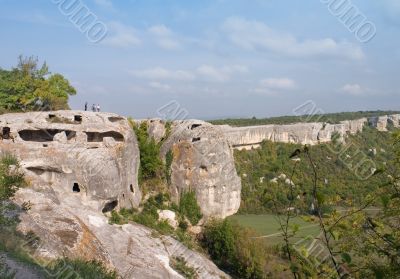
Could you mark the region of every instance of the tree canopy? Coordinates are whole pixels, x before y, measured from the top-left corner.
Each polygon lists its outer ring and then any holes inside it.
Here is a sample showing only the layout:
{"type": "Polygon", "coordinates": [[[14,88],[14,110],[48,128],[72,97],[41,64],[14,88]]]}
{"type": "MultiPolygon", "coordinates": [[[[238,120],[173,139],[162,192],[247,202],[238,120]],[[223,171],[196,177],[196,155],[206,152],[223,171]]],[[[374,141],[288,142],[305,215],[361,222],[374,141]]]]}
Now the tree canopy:
{"type": "Polygon", "coordinates": [[[52,110],[69,109],[68,102],[69,96],[76,94],[76,90],[65,77],[57,73],[51,74],[45,61],[40,67],[39,62],[37,57],[27,57],[19,56],[17,66],[10,70],[0,69],[0,112],[19,111],[46,110],[52,110]]]}

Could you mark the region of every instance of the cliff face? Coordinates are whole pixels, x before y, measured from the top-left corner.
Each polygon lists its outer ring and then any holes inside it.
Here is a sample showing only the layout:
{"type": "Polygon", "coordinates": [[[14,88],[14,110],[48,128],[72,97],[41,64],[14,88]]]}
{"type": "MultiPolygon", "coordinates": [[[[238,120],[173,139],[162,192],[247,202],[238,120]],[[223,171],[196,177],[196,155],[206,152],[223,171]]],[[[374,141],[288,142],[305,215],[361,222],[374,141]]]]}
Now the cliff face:
{"type": "Polygon", "coordinates": [[[35,190],[52,190],[61,193],[75,193],[96,202],[96,206],[101,210],[108,206],[132,208],[139,206],[141,195],[137,181],[137,175],[139,163],[139,152],[136,139],[126,119],[113,114],[101,114],[65,111],[49,112],[10,114],[0,115],[0,124],[4,138],[1,144],[1,151],[14,154],[20,159],[27,178],[35,190]]]}
{"type": "Polygon", "coordinates": [[[128,208],[137,207],[141,199],[141,195],[137,182],[137,175],[139,163],[139,152],[135,136],[126,119],[113,114],[101,113],[65,111],[16,114],[0,115],[0,149],[2,154],[8,153],[15,154],[21,162],[21,167],[29,186],[18,190],[13,201],[20,206],[28,204],[30,209],[21,213],[18,230],[26,234],[32,231],[40,240],[32,254],[35,258],[50,260],[62,257],[90,259],[100,260],[111,268],[115,268],[123,278],[184,278],[170,267],[170,258],[175,257],[183,257],[188,265],[196,269],[200,278],[230,278],[203,256],[190,250],[170,237],[155,237],[150,229],[134,223],[121,226],[109,225],[107,217],[103,213],[122,207],[128,208]]]}
{"type": "Polygon", "coordinates": [[[205,218],[216,217],[224,218],[236,213],[240,206],[241,194],[241,182],[236,172],[234,161],[233,154],[228,142],[220,128],[205,122],[196,120],[191,120],[187,121],[178,121],[173,123],[171,134],[163,144],[161,152],[163,158],[170,149],[173,155],[173,161],[171,167],[171,193],[174,199],[178,201],[181,193],[191,190],[195,192],[200,207],[205,218]]]}
{"type": "Polygon", "coordinates": [[[242,149],[258,148],[263,140],[268,140],[275,142],[302,144],[316,145],[317,144],[331,141],[332,137],[335,133],[339,134],[341,140],[344,140],[347,134],[354,134],[363,130],[366,124],[376,128],[380,131],[387,131],[388,123],[398,128],[400,125],[400,115],[385,116],[369,118],[364,118],[355,120],[343,121],[338,124],[320,123],[300,123],[288,125],[272,125],[241,127],[233,127],[226,125],[220,126],[224,134],[233,148],[242,149]]]}

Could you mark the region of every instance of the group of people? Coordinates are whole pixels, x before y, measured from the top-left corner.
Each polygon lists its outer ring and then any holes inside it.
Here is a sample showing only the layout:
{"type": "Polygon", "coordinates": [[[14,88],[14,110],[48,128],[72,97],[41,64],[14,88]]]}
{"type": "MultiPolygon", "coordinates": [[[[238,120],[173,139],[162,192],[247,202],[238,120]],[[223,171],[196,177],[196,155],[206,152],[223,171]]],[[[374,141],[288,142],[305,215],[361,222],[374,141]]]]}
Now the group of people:
{"type": "MultiPolygon", "coordinates": [[[[95,112],[100,112],[100,106],[99,104],[95,105],[97,104],[93,104],[92,107],[92,111],[95,112]]],[[[86,101],[85,106],[85,111],[89,110],[88,109],[88,104],[86,101]]]]}

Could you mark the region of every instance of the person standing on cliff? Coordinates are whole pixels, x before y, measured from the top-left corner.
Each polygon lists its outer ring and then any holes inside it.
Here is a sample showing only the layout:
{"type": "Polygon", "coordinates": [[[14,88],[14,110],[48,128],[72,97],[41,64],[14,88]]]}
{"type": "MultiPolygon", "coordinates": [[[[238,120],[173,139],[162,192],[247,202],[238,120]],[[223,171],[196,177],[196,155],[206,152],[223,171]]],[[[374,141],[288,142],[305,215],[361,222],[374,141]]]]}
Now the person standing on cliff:
{"type": "Polygon", "coordinates": [[[97,104],[97,112],[100,112],[100,106],[101,105],[97,104]]]}
{"type": "Polygon", "coordinates": [[[85,102],[84,109],[86,112],[88,108],[88,102],[85,102]]]}
{"type": "Polygon", "coordinates": [[[92,106],[92,111],[95,112],[96,112],[96,105],[94,103],[92,106]]]}

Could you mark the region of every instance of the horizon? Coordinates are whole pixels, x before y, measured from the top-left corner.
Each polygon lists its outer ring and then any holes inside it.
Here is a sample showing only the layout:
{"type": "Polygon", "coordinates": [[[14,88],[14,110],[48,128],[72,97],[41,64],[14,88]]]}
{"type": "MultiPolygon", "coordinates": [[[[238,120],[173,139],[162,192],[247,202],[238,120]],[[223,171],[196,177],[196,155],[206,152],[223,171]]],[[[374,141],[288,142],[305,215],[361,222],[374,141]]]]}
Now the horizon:
{"type": "Polygon", "coordinates": [[[228,3],[224,0],[190,3],[174,0],[166,1],[128,1],[123,3],[109,0],[75,0],[85,11],[96,18],[96,22],[107,31],[97,39],[84,31],[86,27],[79,24],[79,15],[73,12],[68,14],[62,7],[68,0],[20,2],[1,0],[2,8],[0,15],[0,22],[9,28],[0,30],[3,41],[0,68],[9,69],[16,65],[18,55],[38,56],[40,62],[47,61],[51,72],[63,74],[77,90],[79,94],[70,98],[71,109],[82,109],[85,102],[100,104],[102,110],[137,118],[151,118],[159,116],[157,111],[173,100],[192,118],[207,120],[230,118],[265,118],[292,115],[295,108],[311,99],[324,114],[347,111],[398,110],[400,98],[399,84],[396,73],[400,61],[399,38],[393,35],[400,25],[400,4],[393,0],[384,0],[379,2],[355,0],[349,2],[365,19],[372,32],[362,37],[362,29],[352,30],[326,3],[332,1],[308,1],[294,4],[289,1],[252,1],[235,0],[228,3]]]}

